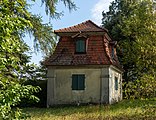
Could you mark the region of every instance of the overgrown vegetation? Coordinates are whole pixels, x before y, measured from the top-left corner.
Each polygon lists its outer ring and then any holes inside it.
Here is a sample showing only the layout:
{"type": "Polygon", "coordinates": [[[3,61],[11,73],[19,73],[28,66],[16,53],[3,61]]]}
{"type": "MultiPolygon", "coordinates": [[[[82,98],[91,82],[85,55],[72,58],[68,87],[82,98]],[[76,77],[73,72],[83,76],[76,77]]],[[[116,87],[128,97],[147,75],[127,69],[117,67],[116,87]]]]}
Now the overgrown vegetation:
{"type": "Polygon", "coordinates": [[[156,101],[152,100],[125,100],[123,101],[113,105],[96,105],[78,106],[57,107],[49,108],[25,108],[24,110],[28,113],[30,113],[32,117],[31,116],[30,120],[43,120],[41,119],[48,120],[64,120],[62,119],[69,120],[108,120],[106,119],[113,120],[125,120],[144,119],[150,119],[148,120],[156,119],[156,101]]]}
{"type": "MultiPolygon", "coordinates": [[[[30,7],[26,0],[1,0],[0,3],[0,119],[6,119],[10,120],[15,119],[26,119],[27,115],[20,109],[16,108],[22,99],[26,99],[36,101],[40,100],[33,94],[40,91],[40,87],[34,87],[30,84],[24,85],[25,80],[36,80],[43,75],[38,75],[37,70],[34,75],[34,65],[28,65],[30,57],[25,53],[29,51],[29,48],[23,40],[24,35],[28,33],[34,36],[35,48],[40,49],[47,55],[52,51],[56,44],[55,37],[56,37],[52,32],[52,27],[48,24],[43,24],[40,16],[29,12],[30,7]]],[[[153,3],[149,0],[116,0],[111,4],[109,12],[103,12],[103,26],[108,29],[112,37],[119,42],[118,51],[119,58],[124,67],[125,71],[124,77],[126,81],[125,90],[125,94],[126,98],[151,98],[155,96],[156,86],[155,82],[156,64],[156,13],[153,12],[153,3]]],[[[69,119],[128,119],[126,118],[135,119],[156,119],[156,110],[155,101],[149,100],[136,100],[132,101],[124,101],[118,104],[111,106],[93,106],[67,107],[44,109],[24,109],[32,115],[31,119],[69,119]]],[[[45,12],[53,18],[58,18],[61,14],[56,11],[56,6],[58,2],[62,2],[71,10],[76,8],[75,4],[70,0],[41,0],[45,7],[45,12]]],[[[36,2],[35,0],[30,1],[36,2]]]]}
{"type": "Polygon", "coordinates": [[[155,4],[150,0],[114,0],[111,4],[108,12],[103,11],[103,18],[102,23],[103,27],[107,28],[108,29],[111,36],[114,40],[118,41],[118,48],[117,46],[119,59],[125,71],[124,74],[124,79],[126,82],[131,81],[135,81],[133,80],[139,79],[145,74],[151,74],[151,75],[155,74],[156,69],[156,15],[156,11],[155,13],[153,7],[155,4]]]}
{"type": "Polygon", "coordinates": [[[124,71],[125,69],[123,78],[125,83],[124,87],[124,94],[126,98],[146,98],[155,97],[156,88],[155,84],[156,84],[155,78],[156,74],[156,12],[154,12],[154,6],[156,5],[153,1],[149,0],[114,0],[111,4],[108,12],[103,11],[103,18],[102,23],[103,27],[107,28],[113,39],[118,41],[118,44],[117,51],[120,62],[123,65],[124,71]]]}
{"type": "Polygon", "coordinates": [[[26,8],[26,4],[25,2],[17,1],[1,0],[3,1],[0,1],[0,117],[4,119],[21,119],[26,117],[26,115],[22,113],[21,109],[12,110],[12,108],[19,104],[22,98],[26,98],[30,100],[33,100],[38,101],[38,98],[37,98],[32,94],[39,91],[39,87],[34,87],[30,85],[26,86],[22,85],[22,82],[26,79],[23,77],[21,77],[22,73],[21,74],[23,67],[24,69],[29,59],[29,56],[24,53],[28,51],[28,46],[23,42],[22,37],[22,32],[28,27],[32,27],[29,21],[24,18],[23,16],[27,17],[28,19],[31,15],[26,11],[25,6],[26,8]]]}
{"type": "Polygon", "coordinates": [[[132,81],[127,83],[125,83],[124,90],[124,92],[123,90],[125,96],[124,97],[124,98],[129,99],[148,99],[153,97],[156,96],[156,77],[151,75],[145,75],[147,74],[143,75],[139,80],[132,81]]]}
{"type": "Polygon", "coordinates": [[[41,89],[42,90],[37,93],[35,93],[33,94],[39,98],[39,102],[36,102],[38,103],[31,101],[26,100],[28,99],[22,99],[21,104],[20,102],[20,107],[44,107],[45,108],[47,104],[47,80],[31,80],[27,81],[23,84],[26,85],[39,86],[41,89]]]}
{"type": "MultiPolygon", "coordinates": [[[[55,36],[51,33],[52,29],[51,25],[47,24],[43,24],[40,16],[35,15],[28,11],[30,7],[27,0],[1,0],[0,3],[0,119],[6,119],[10,120],[15,119],[26,119],[27,115],[23,113],[21,109],[17,108],[16,110],[17,105],[21,102],[22,99],[26,99],[29,101],[33,100],[34,101],[40,101],[33,93],[39,92],[40,88],[38,87],[34,87],[31,85],[24,85],[24,81],[31,79],[36,79],[35,75],[31,73],[31,68],[35,66],[29,64],[30,57],[25,53],[29,51],[28,46],[23,40],[25,34],[28,33],[34,36],[35,48],[42,50],[45,54],[49,54],[53,49],[55,45],[55,36]]],[[[60,14],[56,14],[56,4],[60,1],[56,0],[40,0],[46,7],[46,13],[53,17],[60,14]]],[[[61,0],[70,10],[75,9],[75,4],[70,0],[61,0]]],[[[36,2],[35,0],[31,0],[32,2],[36,2]]],[[[37,76],[38,78],[42,76],[37,76]]]]}

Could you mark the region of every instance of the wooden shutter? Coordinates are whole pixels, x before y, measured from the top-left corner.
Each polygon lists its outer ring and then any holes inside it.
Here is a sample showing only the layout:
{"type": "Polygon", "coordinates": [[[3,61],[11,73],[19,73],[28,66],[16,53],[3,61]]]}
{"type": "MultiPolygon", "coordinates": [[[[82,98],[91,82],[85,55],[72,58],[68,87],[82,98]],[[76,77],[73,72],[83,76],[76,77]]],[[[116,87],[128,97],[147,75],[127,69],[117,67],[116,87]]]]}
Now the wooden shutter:
{"type": "Polygon", "coordinates": [[[80,42],[78,41],[76,41],[76,52],[80,52],[80,42]]]}
{"type": "Polygon", "coordinates": [[[76,75],[72,75],[72,90],[77,90],[78,88],[78,76],[76,75]]]}
{"type": "Polygon", "coordinates": [[[114,46],[112,46],[112,59],[114,59],[114,46]]]}
{"type": "Polygon", "coordinates": [[[76,43],[76,52],[79,53],[84,53],[85,51],[85,40],[77,40],[76,43]]]}
{"type": "Polygon", "coordinates": [[[80,90],[84,90],[85,88],[85,75],[78,75],[78,89],[80,90]]]}
{"type": "Polygon", "coordinates": [[[75,74],[73,75],[72,76],[72,90],[84,90],[85,88],[85,75],[83,74],[75,74]]]}
{"type": "Polygon", "coordinates": [[[80,52],[85,52],[85,41],[84,40],[80,40],[80,52]]]}
{"type": "Polygon", "coordinates": [[[115,77],[115,90],[118,90],[118,77],[115,77]]]}

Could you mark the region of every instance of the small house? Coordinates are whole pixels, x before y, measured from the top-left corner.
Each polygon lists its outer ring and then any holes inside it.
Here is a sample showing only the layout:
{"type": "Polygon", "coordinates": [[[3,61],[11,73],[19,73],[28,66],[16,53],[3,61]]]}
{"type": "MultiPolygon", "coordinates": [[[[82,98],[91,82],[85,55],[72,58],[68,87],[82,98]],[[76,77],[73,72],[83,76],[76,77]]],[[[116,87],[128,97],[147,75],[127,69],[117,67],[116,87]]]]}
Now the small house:
{"type": "Polygon", "coordinates": [[[55,50],[53,54],[48,58],[44,62],[48,70],[47,75],[48,79],[47,86],[47,107],[60,104],[67,104],[88,103],[104,103],[111,104],[120,101],[122,98],[122,68],[118,60],[116,53],[116,47],[117,43],[111,39],[109,35],[107,30],[98,26],[94,23],[92,21],[88,20],[77,25],[53,31],[59,36],[59,41],[55,50]]]}

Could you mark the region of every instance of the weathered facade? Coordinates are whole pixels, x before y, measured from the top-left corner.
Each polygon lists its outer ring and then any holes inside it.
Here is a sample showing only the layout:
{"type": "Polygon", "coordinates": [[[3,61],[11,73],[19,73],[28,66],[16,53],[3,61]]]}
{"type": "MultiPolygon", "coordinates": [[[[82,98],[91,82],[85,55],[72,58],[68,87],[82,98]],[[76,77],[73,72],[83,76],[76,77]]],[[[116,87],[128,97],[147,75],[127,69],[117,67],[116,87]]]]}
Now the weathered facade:
{"type": "Polygon", "coordinates": [[[117,58],[116,51],[116,42],[112,41],[108,34],[107,30],[100,27],[93,23],[93,22],[89,20],[82,23],[74,26],[62,29],[56,30],[55,33],[61,37],[54,52],[49,58],[45,60],[44,64],[47,66],[48,70],[47,77],[48,77],[47,92],[47,106],[51,106],[61,104],[87,103],[107,103],[111,104],[118,101],[122,100],[122,69],[117,58]]]}

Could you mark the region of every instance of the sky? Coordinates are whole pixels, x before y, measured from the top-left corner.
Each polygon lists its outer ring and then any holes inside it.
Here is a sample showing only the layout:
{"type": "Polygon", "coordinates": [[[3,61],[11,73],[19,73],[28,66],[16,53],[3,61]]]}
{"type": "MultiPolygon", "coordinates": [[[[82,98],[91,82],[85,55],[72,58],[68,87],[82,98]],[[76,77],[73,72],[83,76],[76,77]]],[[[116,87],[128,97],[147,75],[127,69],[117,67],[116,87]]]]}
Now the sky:
{"type": "MultiPolygon", "coordinates": [[[[51,23],[53,27],[53,30],[57,30],[58,29],[72,26],[78,24],[87,20],[91,20],[98,25],[101,25],[102,13],[102,11],[108,11],[110,3],[114,0],[73,0],[78,8],[76,11],[72,11],[70,12],[67,8],[66,9],[62,3],[59,3],[57,6],[57,11],[63,11],[63,15],[64,14],[61,18],[56,20],[56,19],[51,20],[50,21],[49,16],[48,17],[45,13],[45,9],[44,5],[42,6],[41,7],[41,2],[37,1],[39,2],[32,3],[34,2],[31,2],[32,6],[30,12],[41,15],[43,20],[43,23],[51,23]]],[[[31,63],[39,64],[39,60],[40,61],[44,58],[41,56],[43,56],[41,52],[37,52],[37,53],[34,52],[33,43],[33,38],[27,35],[25,38],[26,43],[29,45],[32,51],[32,54],[31,63]]]]}

